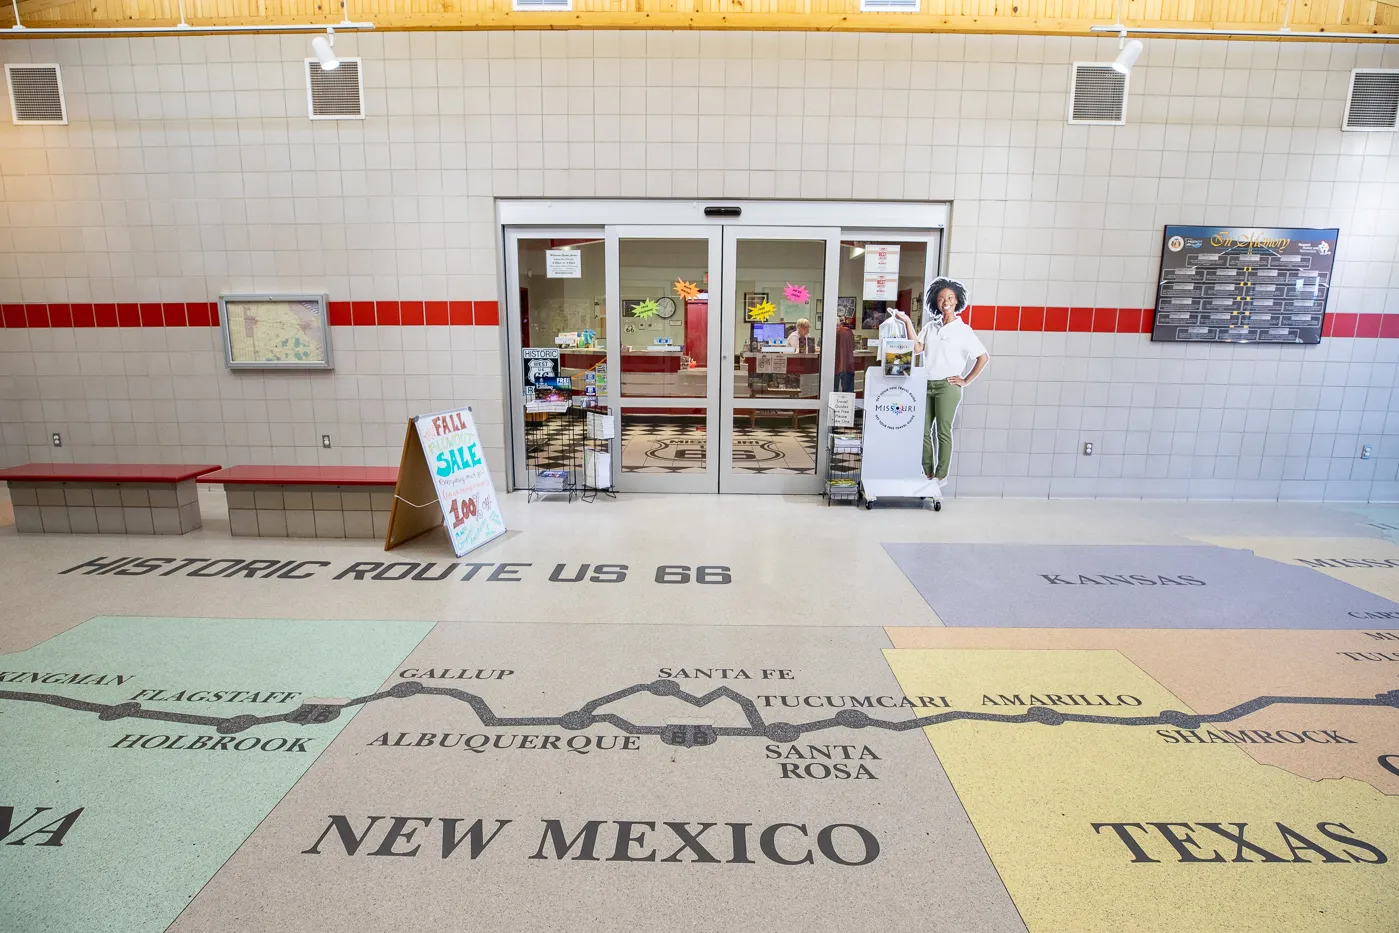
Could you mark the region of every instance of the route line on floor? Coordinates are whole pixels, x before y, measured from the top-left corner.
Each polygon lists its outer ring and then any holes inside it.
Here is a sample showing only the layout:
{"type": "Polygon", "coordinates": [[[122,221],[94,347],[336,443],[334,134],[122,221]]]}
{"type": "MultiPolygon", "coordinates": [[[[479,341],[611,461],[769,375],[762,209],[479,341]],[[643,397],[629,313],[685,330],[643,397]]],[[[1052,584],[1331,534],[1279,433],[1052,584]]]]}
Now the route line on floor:
{"type": "Polygon", "coordinates": [[[835,728],[874,728],[900,732],[960,721],[1050,725],[1069,723],[1127,726],[1168,726],[1195,730],[1206,724],[1229,723],[1273,705],[1361,706],[1399,708],[1399,690],[1365,697],[1260,696],[1215,714],[1197,714],[1168,709],[1151,716],[1109,716],[1066,712],[1046,706],[1031,706],[1018,715],[957,709],[903,720],[882,720],[855,709],[844,709],[832,717],[802,723],[766,722],[754,701],[726,686],[700,696],[686,692],[674,680],[657,680],[626,687],[584,703],[580,708],[555,716],[511,717],[497,715],[483,697],[457,688],[428,687],[416,681],[403,681],[386,690],[336,704],[303,704],[292,711],[268,716],[239,715],[228,717],[205,716],[144,707],[138,702],[104,704],[52,694],[0,690],[0,700],[40,703],[97,715],[103,722],[127,718],[211,727],[221,734],[235,734],[257,726],[283,722],[305,725],[321,724],[337,718],[343,709],[391,699],[404,699],[418,695],[448,697],[469,704],[484,727],[555,726],[574,731],[604,722],[633,735],[657,735],[667,744],[689,747],[711,745],[720,737],[759,737],[778,742],[794,742],[803,734],[835,728]],[[699,709],[726,698],[741,707],[749,726],[639,724],[617,714],[597,711],[616,701],[641,693],[674,698],[699,709]]]}

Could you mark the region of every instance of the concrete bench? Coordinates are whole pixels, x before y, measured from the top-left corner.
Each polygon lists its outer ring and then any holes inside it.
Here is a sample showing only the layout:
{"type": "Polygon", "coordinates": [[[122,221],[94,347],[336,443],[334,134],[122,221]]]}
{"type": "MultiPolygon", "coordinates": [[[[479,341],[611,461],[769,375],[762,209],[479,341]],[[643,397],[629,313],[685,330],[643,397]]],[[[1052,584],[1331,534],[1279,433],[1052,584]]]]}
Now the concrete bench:
{"type": "Polygon", "coordinates": [[[199,482],[223,485],[227,495],[231,535],[239,536],[326,538],[380,538],[385,537],[399,468],[393,467],[238,465],[204,475],[199,482]]]}
{"type": "Polygon", "coordinates": [[[171,464],[52,464],[32,464],[0,470],[0,479],[8,483],[18,533],[40,533],[180,535],[202,526],[195,482],[199,476],[219,470],[219,465],[171,464]]]}

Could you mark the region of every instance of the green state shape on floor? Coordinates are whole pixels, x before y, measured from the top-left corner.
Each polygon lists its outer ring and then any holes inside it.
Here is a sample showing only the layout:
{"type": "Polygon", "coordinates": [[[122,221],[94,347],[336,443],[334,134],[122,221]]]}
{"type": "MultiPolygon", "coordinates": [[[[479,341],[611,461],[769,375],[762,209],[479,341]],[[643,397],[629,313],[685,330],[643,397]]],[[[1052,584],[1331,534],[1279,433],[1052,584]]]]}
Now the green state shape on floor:
{"type": "Polygon", "coordinates": [[[104,720],[95,712],[6,697],[8,693],[47,694],[107,705],[137,701],[144,707],[198,716],[275,715],[289,712],[310,698],[350,698],[375,692],[432,627],[431,622],[366,622],[98,617],[24,652],[0,657],[0,835],[0,872],[7,894],[0,902],[0,930],[36,933],[96,929],[136,933],[164,930],[349,722],[356,710],[310,728],[283,721],[225,737],[209,726],[126,718],[104,720]],[[235,702],[190,699],[192,691],[242,692],[235,702]],[[136,735],[171,737],[169,741],[131,742],[136,735]]]}

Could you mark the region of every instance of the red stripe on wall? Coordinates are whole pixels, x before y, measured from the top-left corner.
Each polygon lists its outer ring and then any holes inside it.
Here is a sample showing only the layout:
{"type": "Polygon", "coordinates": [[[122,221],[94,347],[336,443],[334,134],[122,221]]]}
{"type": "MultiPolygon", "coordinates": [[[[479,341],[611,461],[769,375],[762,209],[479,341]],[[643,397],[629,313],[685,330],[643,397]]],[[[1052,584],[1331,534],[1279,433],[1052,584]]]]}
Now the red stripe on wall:
{"type": "MultiPolygon", "coordinates": [[[[0,328],[176,327],[218,327],[218,302],[185,303],[51,304],[0,304],[0,328]]],[[[973,305],[964,315],[973,329],[999,331],[1151,334],[1154,309],[973,305]]],[[[497,301],[332,301],[327,304],[331,326],[498,326],[500,317],[497,301]]],[[[1399,339],[1399,313],[1353,313],[1335,312],[1326,314],[1321,336],[1399,339]]]]}

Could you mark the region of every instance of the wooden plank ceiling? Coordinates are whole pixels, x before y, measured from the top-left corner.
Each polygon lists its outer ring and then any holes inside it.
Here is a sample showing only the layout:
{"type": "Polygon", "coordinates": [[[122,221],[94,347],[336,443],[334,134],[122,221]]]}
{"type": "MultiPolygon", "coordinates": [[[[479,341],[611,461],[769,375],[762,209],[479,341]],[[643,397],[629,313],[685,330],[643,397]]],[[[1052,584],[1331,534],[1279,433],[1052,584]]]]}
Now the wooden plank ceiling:
{"type": "MultiPolygon", "coordinates": [[[[860,0],[574,0],[572,12],[512,12],[510,0],[348,0],[350,19],[373,22],[379,29],[754,29],[952,32],[1085,35],[1089,26],[1114,23],[1117,15],[1117,0],[922,0],[922,13],[860,13],[860,0]]],[[[1286,21],[1296,33],[1361,32],[1399,36],[1399,0],[1130,0],[1126,4],[1126,23],[1140,27],[1276,30],[1286,21]]],[[[30,27],[167,26],[180,22],[179,0],[19,0],[20,19],[30,27]]],[[[343,16],[338,0],[184,0],[187,21],[199,25],[337,23],[343,16]]],[[[10,0],[1,0],[0,27],[13,23],[10,0]]]]}

